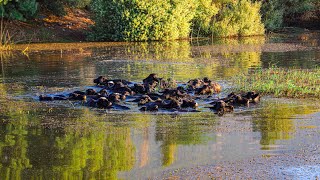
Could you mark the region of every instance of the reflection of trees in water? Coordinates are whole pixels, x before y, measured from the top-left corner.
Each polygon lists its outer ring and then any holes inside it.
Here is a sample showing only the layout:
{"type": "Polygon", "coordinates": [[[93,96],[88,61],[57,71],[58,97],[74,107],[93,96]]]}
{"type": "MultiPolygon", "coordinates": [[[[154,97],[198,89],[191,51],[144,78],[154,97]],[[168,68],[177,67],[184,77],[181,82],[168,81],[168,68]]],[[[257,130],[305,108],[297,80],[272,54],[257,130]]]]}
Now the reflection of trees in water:
{"type": "Polygon", "coordinates": [[[29,132],[26,129],[30,120],[35,117],[32,115],[24,112],[23,109],[19,108],[14,104],[11,103],[1,104],[1,113],[0,117],[1,121],[0,126],[0,160],[0,179],[22,179],[21,173],[27,168],[31,168],[32,166],[29,159],[27,155],[28,146],[27,137],[29,132]],[[10,117],[10,122],[5,121],[7,117],[10,117]]]}
{"type": "Polygon", "coordinates": [[[133,168],[136,161],[135,152],[135,148],[131,138],[130,129],[131,126],[144,130],[139,163],[140,168],[146,166],[150,157],[149,149],[150,144],[148,134],[148,129],[151,118],[156,118],[156,140],[162,142],[161,152],[163,155],[163,165],[168,166],[173,163],[178,145],[198,144],[207,142],[208,138],[204,137],[202,133],[206,132],[206,128],[210,129],[216,124],[211,115],[193,115],[185,117],[181,116],[170,117],[172,115],[146,115],[142,114],[102,116],[86,109],[76,111],[76,113],[71,110],[59,111],[63,114],[71,115],[62,119],[59,115],[55,115],[56,111],[32,111],[28,112],[28,107],[22,107],[16,111],[13,108],[5,110],[7,123],[2,125],[2,132],[0,136],[3,140],[0,147],[1,157],[3,160],[0,164],[2,174],[0,176],[4,178],[19,178],[23,177],[28,179],[37,178],[49,179],[53,178],[62,179],[82,178],[105,179],[117,179],[117,175],[119,171],[127,171],[133,168]],[[50,127],[54,129],[39,128],[38,125],[42,123],[49,123],[56,118],[59,121],[70,121],[63,124],[67,127],[61,127],[58,123],[45,127],[50,127]],[[16,117],[21,119],[20,124],[13,124],[16,117]]]}
{"type": "MultiPolygon", "coordinates": [[[[6,122],[1,124],[1,132],[0,137],[2,140],[0,144],[0,156],[2,160],[0,163],[0,171],[1,169],[0,179],[6,179],[37,178],[50,179],[54,178],[61,179],[87,178],[102,179],[117,179],[117,171],[123,171],[130,170],[133,166],[135,162],[135,150],[130,135],[130,129],[126,127],[115,127],[111,126],[99,128],[93,130],[74,129],[70,127],[65,130],[57,128],[50,130],[36,127],[43,121],[42,118],[46,119],[46,113],[43,117],[40,113],[35,116],[29,112],[27,107],[15,109],[8,107],[1,116],[5,116],[6,122]],[[30,123],[37,126],[30,127],[30,123]]],[[[78,119],[81,123],[85,123],[81,115],[78,119]]],[[[94,125],[94,121],[88,120],[87,124],[94,125]]],[[[96,126],[102,126],[99,122],[96,126]]],[[[83,117],[88,117],[84,113],[83,117]]]]}
{"type": "Polygon", "coordinates": [[[60,86],[68,86],[91,85],[94,77],[98,75],[107,75],[111,78],[123,78],[131,80],[141,80],[149,74],[153,72],[160,74],[166,78],[171,77],[176,79],[185,81],[191,78],[200,77],[220,78],[227,77],[240,71],[244,71],[248,68],[256,66],[260,66],[260,50],[254,49],[252,52],[249,47],[255,47],[264,42],[255,38],[245,38],[243,39],[218,39],[219,42],[210,42],[209,44],[195,45],[195,43],[191,46],[189,41],[149,42],[133,43],[129,43],[101,48],[91,48],[92,56],[90,57],[77,52],[68,54],[63,54],[61,58],[60,52],[50,53],[43,52],[33,53],[29,53],[29,60],[26,56],[17,55],[3,64],[5,71],[4,75],[20,82],[25,82],[29,85],[60,86]],[[114,61],[102,61],[110,59],[114,61]]]}
{"type": "Polygon", "coordinates": [[[320,65],[320,52],[318,51],[295,51],[291,52],[265,52],[261,58],[264,68],[268,68],[271,65],[275,65],[278,67],[286,67],[284,68],[290,67],[297,68],[310,69],[320,65]]]}
{"type": "Polygon", "coordinates": [[[221,57],[227,61],[228,61],[227,65],[220,67],[220,68],[216,70],[224,76],[222,77],[230,77],[235,76],[240,73],[245,73],[251,68],[259,67],[261,66],[261,62],[260,59],[261,53],[257,52],[241,52],[239,53],[225,53],[221,54],[221,57]]]}
{"type": "Polygon", "coordinates": [[[255,118],[254,117],[253,125],[254,131],[261,131],[261,137],[260,144],[264,146],[265,144],[266,146],[262,148],[268,149],[268,145],[276,144],[275,143],[276,140],[290,139],[294,133],[295,129],[294,123],[292,117],[299,114],[309,114],[313,112],[312,108],[306,104],[294,105],[286,103],[270,102],[272,103],[266,103],[262,109],[256,114],[254,114],[255,118]]]}
{"type": "Polygon", "coordinates": [[[203,45],[197,45],[191,46],[189,41],[184,41],[156,42],[133,43],[126,45],[128,46],[111,48],[105,51],[104,50],[100,56],[96,51],[96,58],[99,60],[109,60],[98,62],[96,67],[99,74],[108,75],[112,78],[121,77],[119,78],[131,79],[136,81],[144,78],[151,73],[157,73],[166,78],[172,77],[178,80],[187,80],[191,78],[202,77],[216,78],[217,77],[230,77],[240,72],[247,71],[248,68],[260,66],[261,44],[264,44],[264,37],[258,38],[228,39],[218,39],[222,42],[214,42],[217,44],[203,45]],[[250,47],[253,47],[251,52],[250,47]]]}
{"type": "Polygon", "coordinates": [[[151,42],[135,43],[132,45],[126,47],[125,59],[126,58],[127,58],[135,60],[154,60],[171,61],[177,60],[181,62],[187,61],[190,60],[191,56],[190,45],[189,41],[171,41],[167,42],[151,42]]]}
{"type": "Polygon", "coordinates": [[[165,116],[157,119],[156,124],[156,136],[155,134],[156,141],[161,141],[162,143],[161,147],[162,157],[162,165],[167,166],[171,165],[175,160],[176,151],[178,145],[183,145],[202,144],[207,142],[208,140],[204,135],[205,129],[210,127],[215,126],[216,122],[212,119],[212,115],[207,117],[206,115],[201,116],[194,114],[196,115],[191,115],[187,118],[182,116],[165,116]]]}
{"type": "MultiPolygon", "coordinates": [[[[110,127],[103,131],[97,131],[86,134],[74,134],[70,133],[55,139],[55,152],[51,152],[55,159],[57,159],[55,164],[52,164],[52,169],[48,172],[49,174],[53,172],[58,175],[58,179],[79,177],[88,178],[117,179],[117,172],[120,171],[130,170],[133,166],[135,161],[134,152],[134,148],[130,138],[130,132],[128,128],[116,128],[110,127]]],[[[46,162],[38,167],[40,169],[46,166],[48,162],[46,162]]]]}
{"type": "Polygon", "coordinates": [[[66,80],[70,84],[64,84],[68,86],[72,85],[87,84],[92,82],[92,79],[87,79],[84,77],[90,76],[95,77],[95,72],[93,68],[89,69],[89,68],[84,60],[87,56],[78,55],[74,54],[67,54],[62,56],[58,53],[49,54],[41,53],[34,53],[36,54],[31,54],[27,57],[20,54],[14,54],[14,56],[7,57],[6,55],[5,60],[2,60],[1,69],[3,77],[10,77],[10,81],[14,81],[15,82],[19,81],[24,83],[28,83],[28,85],[36,85],[53,86],[62,85],[66,80]]]}
{"type": "Polygon", "coordinates": [[[205,62],[197,62],[197,58],[193,61],[184,63],[179,61],[172,63],[162,63],[158,62],[152,63],[141,61],[104,62],[97,67],[97,72],[102,72],[99,74],[107,74],[111,76],[111,78],[116,78],[118,77],[126,79],[131,79],[136,81],[140,81],[146,77],[151,73],[156,73],[160,75],[160,77],[168,78],[171,77],[177,80],[181,81],[185,81],[189,79],[196,78],[207,77],[215,79],[218,77],[223,78],[234,76],[242,72],[247,72],[249,68],[260,67],[260,53],[256,52],[243,52],[239,53],[227,53],[223,54],[215,55],[216,57],[209,60],[205,62]],[[115,67],[122,67],[120,68],[113,68],[115,67]]]}
{"type": "MultiPolygon", "coordinates": [[[[130,170],[133,166],[135,162],[135,148],[133,145],[130,135],[130,129],[125,127],[118,127],[108,126],[108,127],[91,130],[71,130],[72,126],[67,132],[56,134],[52,139],[52,132],[30,137],[30,141],[32,141],[34,151],[30,153],[30,160],[34,168],[44,179],[53,177],[52,175],[59,179],[81,178],[88,179],[117,179],[117,175],[118,171],[123,171],[130,170]],[[49,152],[41,152],[45,149],[49,149],[49,152]],[[46,161],[46,156],[53,161],[46,161]],[[52,144],[48,144],[48,142],[52,142],[52,144]],[[42,157],[37,157],[42,154],[42,157]],[[38,140],[35,138],[41,138],[38,140]],[[43,161],[39,161],[40,158],[43,161]]],[[[85,123],[83,118],[78,119],[81,123],[85,123]]],[[[89,119],[90,124],[94,125],[92,121],[89,119]]],[[[39,177],[39,174],[31,177],[39,177]]],[[[98,123],[98,126],[103,124],[98,123]]]]}

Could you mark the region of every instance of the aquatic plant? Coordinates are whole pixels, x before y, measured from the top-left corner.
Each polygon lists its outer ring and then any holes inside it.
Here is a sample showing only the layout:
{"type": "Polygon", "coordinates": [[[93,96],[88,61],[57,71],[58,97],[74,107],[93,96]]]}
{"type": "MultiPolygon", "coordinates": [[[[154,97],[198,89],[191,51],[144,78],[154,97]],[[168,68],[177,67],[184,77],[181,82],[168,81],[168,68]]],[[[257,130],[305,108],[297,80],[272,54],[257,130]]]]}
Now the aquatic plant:
{"type": "Polygon", "coordinates": [[[247,91],[252,90],[260,92],[264,94],[271,94],[277,97],[291,97],[298,98],[315,97],[320,98],[320,68],[310,69],[288,69],[272,67],[267,69],[261,69],[254,71],[250,73],[244,73],[236,76],[232,79],[235,84],[234,89],[243,91],[247,91]]]}

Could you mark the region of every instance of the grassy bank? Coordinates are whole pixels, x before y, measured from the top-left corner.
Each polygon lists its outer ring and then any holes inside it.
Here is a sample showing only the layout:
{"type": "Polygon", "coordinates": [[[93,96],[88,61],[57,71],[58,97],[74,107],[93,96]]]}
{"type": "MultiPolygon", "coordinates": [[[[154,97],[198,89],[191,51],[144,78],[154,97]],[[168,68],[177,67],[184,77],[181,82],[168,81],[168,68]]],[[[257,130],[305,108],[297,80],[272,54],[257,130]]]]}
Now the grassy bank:
{"type": "Polygon", "coordinates": [[[289,97],[298,98],[315,97],[320,98],[320,68],[311,69],[294,69],[272,68],[266,69],[260,69],[247,74],[241,74],[233,78],[233,82],[235,83],[235,91],[255,91],[259,92],[263,94],[270,94],[276,97],[289,97]]]}

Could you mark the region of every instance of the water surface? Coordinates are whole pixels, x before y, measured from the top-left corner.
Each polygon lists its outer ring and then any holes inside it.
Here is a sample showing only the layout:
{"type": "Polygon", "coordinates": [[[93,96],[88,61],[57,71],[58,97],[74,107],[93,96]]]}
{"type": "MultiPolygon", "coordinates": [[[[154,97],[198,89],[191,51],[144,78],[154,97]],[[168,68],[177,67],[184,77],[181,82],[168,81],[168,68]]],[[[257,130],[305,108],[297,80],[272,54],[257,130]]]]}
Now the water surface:
{"type": "MultiPolygon", "coordinates": [[[[185,82],[192,78],[208,77],[221,83],[225,89],[232,87],[230,79],[239,73],[251,71],[257,68],[267,68],[274,65],[286,68],[293,67],[310,69],[320,65],[320,52],[318,48],[319,39],[314,40],[315,34],[306,34],[314,38],[300,40],[299,35],[286,37],[279,36],[225,40],[216,40],[178,41],[166,43],[127,43],[51,44],[31,45],[28,55],[17,52],[10,54],[1,54],[0,87],[0,118],[1,122],[0,137],[0,179],[30,179],[34,178],[53,179],[142,179],[157,176],[164,171],[217,163],[223,161],[232,161],[260,155],[268,156],[296,149],[302,144],[314,143],[316,139],[306,138],[298,132],[319,129],[319,123],[311,115],[320,111],[320,103],[310,100],[277,99],[265,96],[260,104],[246,108],[237,109],[234,113],[221,117],[209,111],[197,113],[151,113],[108,111],[84,107],[76,103],[57,102],[51,103],[41,103],[37,101],[37,96],[44,93],[70,92],[76,90],[81,90],[93,86],[92,79],[100,75],[105,75],[110,78],[122,78],[132,81],[139,82],[150,73],[156,73],[165,78],[171,77],[181,82],[185,82]]],[[[227,94],[226,89],[221,96],[227,94]]]]}

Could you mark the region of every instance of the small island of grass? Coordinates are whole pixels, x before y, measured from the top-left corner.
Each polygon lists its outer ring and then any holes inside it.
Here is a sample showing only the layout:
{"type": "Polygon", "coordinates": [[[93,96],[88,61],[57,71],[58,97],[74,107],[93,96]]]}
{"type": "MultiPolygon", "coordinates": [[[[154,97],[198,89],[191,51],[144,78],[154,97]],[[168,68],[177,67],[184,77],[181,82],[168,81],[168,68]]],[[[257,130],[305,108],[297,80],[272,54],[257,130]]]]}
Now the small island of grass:
{"type": "Polygon", "coordinates": [[[261,69],[245,74],[241,74],[232,79],[235,84],[235,90],[239,91],[244,91],[253,90],[259,92],[263,94],[268,94],[273,95],[276,97],[306,98],[320,98],[320,68],[310,69],[295,69],[271,68],[266,69],[261,69]]]}

